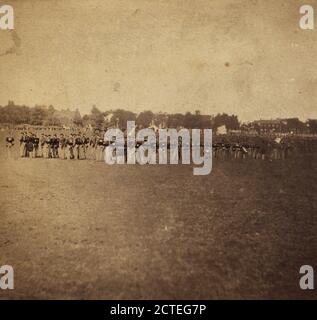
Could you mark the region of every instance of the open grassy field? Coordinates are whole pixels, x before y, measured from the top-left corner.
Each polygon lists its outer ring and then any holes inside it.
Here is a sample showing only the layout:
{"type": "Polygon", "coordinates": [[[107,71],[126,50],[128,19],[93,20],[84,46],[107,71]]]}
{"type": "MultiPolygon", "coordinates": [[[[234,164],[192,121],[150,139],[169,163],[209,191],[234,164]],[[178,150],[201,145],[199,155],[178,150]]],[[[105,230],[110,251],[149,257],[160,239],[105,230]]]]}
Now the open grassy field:
{"type": "Polygon", "coordinates": [[[266,298],[317,298],[317,291],[306,292],[299,289],[299,267],[304,264],[311,264],[317,269],[317,156],[275,162],[247,160],[215,161],[212,173],[208,176],[193,176],[191,166],[178,165],[155,166],[125,165],[108,166],[103,162],[32,159],[5,159],[5,151],[2,143],[0,161],[0,264],[11,264],[15,271],[15,290],[0,291],[0,298],[13,298],[154,299],[266,298]]]}

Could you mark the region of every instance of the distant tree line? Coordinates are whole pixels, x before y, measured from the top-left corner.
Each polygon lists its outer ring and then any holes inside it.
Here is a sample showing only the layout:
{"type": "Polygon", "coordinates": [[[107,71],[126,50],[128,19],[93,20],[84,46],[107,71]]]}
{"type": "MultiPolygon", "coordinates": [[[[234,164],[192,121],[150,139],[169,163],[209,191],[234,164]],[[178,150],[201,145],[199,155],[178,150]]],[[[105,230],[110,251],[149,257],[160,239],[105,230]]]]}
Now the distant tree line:
{"type": "MultiPolygon", "coordinates": [[[[89,114],[81,115],[78,109],[73,110],[68,109],[58,110],[51,106],[37,105],[33,107],[29,107],[24,105],[16,105],[13,101],[9,101],[6,106],[0,106],[0,123],[18,125],[25,124],[43,126],[70,126],[85,127],[90,126],[94,128],[106,128],[113,125],[124,128],[128,120],[134,120],[139,127],[144,128],[151,126],[161,127],[178,128],[182,127],[189,128],[211,128],[215,130],[220,127],[224,126],[227,130],[240,130],[245,131],[252,130],[259,131],[258,125],[255,120],[253,123],[246,124],[240,123],[237,115],[229,115],[225,113],[213,115],[204,115],[198,110],[193,113],[189,112],[184,113],[167,113],[159,112],[155,113],[149,110],[138,113],[138,114],[127,110],[121,109],[102,111],[93,105],[89,114]]],[[[296,118],[291,118],[280,120],[281,124],[281,132],[294,132],[298,133],[303,132],[317,133],[317,119],[311,119],[303,122],[296,118]]]]}
{"type": "Polygon", "coordinates": [[[193,113],[188,112],[184,114],[180,113],[174,113],[170,114],[161,112],[155,113],[149,110],[137,114],[133,112],[122,109],[103,111],[99,110],[96,106],[93,106],[89,114],[81,115],[77,108],[74,112],[68,109],[64,110],[57,110],[52,105],[48,106],[38,105],[31,107],[23,105],[16,105],[13,101],[9,101],[6,106],[0,106],[0,123],[12,124],[16,125],[20,124],[24,124],[44,126],[83,126],[81,127],[91,126],[97,128],[103,128],[112,125],[116,125],[120,127],[125,127],[128,120],[134,120],[139,127],[145,128],[151,126],[176,128],[180,127],[193,128],[216,128],[224,125],[228,129],[235,130],[239,129],[240,125],[237,115],[217,114],[216,116],[204,115],[198,110],[193,113]]]}
{"type": "Polygon", "coordinates": [[[0,106],[0,123],[15,124],[24,124],[46,126],[76,125],[82,125],[82,118],[78,109],[72,111],[68,109],[64,110],[56,110],[52,105],[48,106],[37,105],[33,107],[29,107],[24,105],[16,105],[13,101],[9,101],[6,106],[0,106]]]}

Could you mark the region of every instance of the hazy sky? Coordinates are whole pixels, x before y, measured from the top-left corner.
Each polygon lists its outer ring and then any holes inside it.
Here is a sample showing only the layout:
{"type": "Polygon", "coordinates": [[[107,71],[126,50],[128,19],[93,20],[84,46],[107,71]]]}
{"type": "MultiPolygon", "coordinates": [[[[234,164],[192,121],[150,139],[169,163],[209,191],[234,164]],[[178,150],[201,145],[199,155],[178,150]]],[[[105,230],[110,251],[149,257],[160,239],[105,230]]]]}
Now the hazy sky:
{"type": "Polygon", "coordinates": [[[303,4],[314,4],[317,16],[317,1],[279,0],[87,0],[45,0],[39,1],[35,0],[7,1],[0,2],[10,4],[15,8],[15,31],[0,30],[0,104],[4,105],[9,100],[32,106],[36,104],[52,104],[58,108],[78,108],[83,113],[89,112],[93,103],[102,110],[113,108],[124,108],[137,112],[147,109],[154,111],[180,112],[200,110],[204,113],[212,114],[220,112],[235,113],[243,120],[280,117],[298,116],[302,119],[317,118],[317,31],[299,30],[299,7],[303,4]]]}

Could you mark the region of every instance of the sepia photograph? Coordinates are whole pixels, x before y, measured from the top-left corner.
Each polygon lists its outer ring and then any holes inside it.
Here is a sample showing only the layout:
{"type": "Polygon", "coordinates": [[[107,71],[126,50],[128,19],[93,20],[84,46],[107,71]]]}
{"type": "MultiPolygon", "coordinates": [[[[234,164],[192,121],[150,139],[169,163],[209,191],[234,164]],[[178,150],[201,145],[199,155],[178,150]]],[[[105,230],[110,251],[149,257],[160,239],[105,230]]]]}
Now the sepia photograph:
{"type": "MultiPolygon", "coordinates": [[[[315,26],[317,2],[310,0],[6,0],[0,0],[0,300],[139,300],[316,300],[317,292],[314,271],[317,267],[317,33],[315,26]]],[[[205,314],[206,305],[196,303],[176,310],[169,305],[156,311],[162,314],[205,314]]],[[[146,309],[135,309],[114,304],[108,315],[145,317],[146,309]]]]}

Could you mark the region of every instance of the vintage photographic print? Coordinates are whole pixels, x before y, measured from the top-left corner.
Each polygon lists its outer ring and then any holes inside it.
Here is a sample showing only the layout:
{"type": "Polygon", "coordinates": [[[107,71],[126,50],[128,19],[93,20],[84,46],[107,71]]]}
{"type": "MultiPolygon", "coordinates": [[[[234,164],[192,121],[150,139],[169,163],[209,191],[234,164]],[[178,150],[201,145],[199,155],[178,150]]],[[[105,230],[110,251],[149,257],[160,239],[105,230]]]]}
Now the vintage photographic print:
{"type": "MultiPolygon", "coordinates": [[[[317,31],[315,26],[317,3],[311,0],[0,0],[0,300],[200,300],[245,299],[316,299],[317,239],[317,31]]],[[[142,316],[146,311],[115,306],[109,314],[142,316]]],[[[189,309],[161,308],[162,313],[195,312],[193,304],[189,309]]],[[[197,304],[197,314],[203,314],[206,305],[197,304]]]]}

